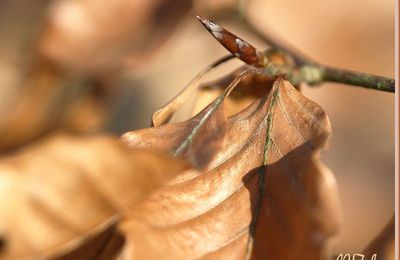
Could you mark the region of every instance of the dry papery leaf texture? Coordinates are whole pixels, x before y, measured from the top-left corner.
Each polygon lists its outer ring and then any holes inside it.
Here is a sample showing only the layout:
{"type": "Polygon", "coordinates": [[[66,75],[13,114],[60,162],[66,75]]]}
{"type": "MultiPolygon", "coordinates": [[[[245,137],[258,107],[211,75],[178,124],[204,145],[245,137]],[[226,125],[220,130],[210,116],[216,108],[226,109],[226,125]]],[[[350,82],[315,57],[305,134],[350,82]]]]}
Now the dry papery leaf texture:
{"type": "Polygon", "coordinates": [[[0,242],[0,259],[26,258],[39,259],[44,257],[74,259],[110,259],[122,245],[124,239],[115,229],[120,212],[129,208],[141,201],[151,192],[160,187],[163,183],[187,168],[187,163],[155,152],[130,149],[114,138],[105,136],[91,137],[74,137],[63,134],[59,134],[24,149],[14,155],[0,159],[0,242]]]}
{"type": "MultiPolygon", "coordinates": [[[[280,78],[272,84],[266,85],[264,95],[258,97],[248,106],[232,116],[226,115],[228,97],[240,81],[252,72],[241,73],[216,99],[197,115],[187,121],[171,124],[164,124],[176,106],[164,106],[168,113],[156,112],[163,118],[153,117],[154,127],[126,133],[123,137],[128,146],[166,152],[184,158],[197,167],[198,171],[190,170],[180,175],[125,215],[121,228],[127,239],[122,255],[122,259],[242,259],[246,258],[261,259],[322,259],[326,256],[327,240],[336,232],[340,218],[340,209],[335,177],[319,160],[319,153],[326,143],[331,131],[329,120],[320,106],[304,97],[288,82],[280,78]]],[[[174,104],[182,97],[178,95],[170,104],[174,104]]]]}
{"type": "MultiPolygon", "coordinates": [[[[265,96],[265,91],[271,88],[274,81],[274,79],[263,74],[256,74],[252,76],[245,78],[239,83],[237,88],[226,99],[227,104],[226,107],[226,111],[227,115],[232,115],[237,113],[244,109],[259,98],[265,96]]],[[[244,67],[242,67],[223,77],[214,81],[201,84],[198,88],[196,95],[195,104],[194,104],[192,113],[196,114],[204,108],[211,101],[222,94],[227,84],[228,84],[243,71],[244,67]]],[[[293,86],[298,90],[300,86],[293,86]]]]}

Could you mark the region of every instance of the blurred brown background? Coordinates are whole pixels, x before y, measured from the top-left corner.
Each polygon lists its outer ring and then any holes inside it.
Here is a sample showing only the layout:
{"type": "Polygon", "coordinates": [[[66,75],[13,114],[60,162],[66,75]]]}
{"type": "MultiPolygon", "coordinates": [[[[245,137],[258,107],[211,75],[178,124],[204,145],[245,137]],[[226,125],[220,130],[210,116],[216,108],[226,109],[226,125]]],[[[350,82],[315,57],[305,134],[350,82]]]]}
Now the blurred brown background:
{"type": "MultiPolygon", "coordinates": [[[[194,10],[188,11],[188,1],[132,1],[125,14],[118,16],[114,15],[121,0],[107,6],[107,1],[97,0],[93,2],[93,14],[87,5],[80,14],[74,6],[63,7],[57,0],[24,1],[0,0],[0,138],[11,140],[7,126],[16,104],[20,104],[20,93],[26,88],[29,97],[31,79],[26,78],[39,55],[58,68],[56,78],[83,79],[91,86],[88,92],[78,92],[82,102],[61,108],[56,120],[49,116],[48,107],[40,115],[47,120],[32,123],[36,134],[17,144],[7,144],[7,152],[59,128],[82,133],[104,131],[120,134],[126,131],[149,126],[151,113],[170,99],[202,68],[227,52],[208,34],[195,18],[195,14],[213,18],[214,14],[231,6],[234,1],[196,1],[194,10]],[[87,34],[87,38],[65,33],[59,26],[66,28],[70,27],[87,34]],[[151,19],[145,17],[147,5],[158,5],[151,19]],[[143,15],[133,19],[128,11],[140,10],[143,15]],[[90,126],[81,126],[94,118],[98,118],[90,126]],[[79,49],[77,38],[87,45],[79,49]],[[75,57],[68,51],[83,51],[75,57]],[[97,15],[94,20],[86,19],[86,15],[97,15]],[[111,20],[106,17],[108,11],[114,16],[111,20]],[[81,116],[81,120],[71,119],[71,109],[73,118],[81,116]],[[129,32],[132,38],[125,39],[129,32]]],[[[394,95],[370,90],[337,84],[326,84],[316,88],[303,87],[303,94],[320,104],[327,112],[331,119],[333,134],[329,150],[323,154],[323,160],[336,175],[343,207],[343,227],[340,234],[333,240],[333,253],[360,252],[385,224],[394,213],[394,95]]],[[[255,0],[250,5],[249,16],[256,26],[262,30],[271,32],[286,40],[312,58],[325,64],[394,78],[394,0],[341,0],[335,1],[255,0]]],[[[263,50],[266,46],[234,21],[222,19],[218,22],[263,50]]],[[[30,110],[39,110],[45,102],[40,99],[55,89],[50,88],[38,94],[37,105],[30,110]]],[[[21,112],[13,118],[13,122],[21,122],[30,116],[21,112]]],[[[220,70],[220,75],[232,68],[220,70]]],[[[23,132],[31,129],[27,125],[23,132]]]]}

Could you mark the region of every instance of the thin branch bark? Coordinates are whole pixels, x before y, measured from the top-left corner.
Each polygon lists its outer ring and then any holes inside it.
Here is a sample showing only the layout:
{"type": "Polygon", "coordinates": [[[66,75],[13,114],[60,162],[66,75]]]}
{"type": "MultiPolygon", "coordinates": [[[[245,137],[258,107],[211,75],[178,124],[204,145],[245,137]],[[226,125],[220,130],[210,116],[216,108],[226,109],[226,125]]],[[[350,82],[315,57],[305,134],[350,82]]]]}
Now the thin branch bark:
{"type": "Polygon", "coordinates": [[[285,74],[288,80],[293,84],[297,84],[301,82],[305,82],[313,85],[317,85],[326,82],[334,82],[388,92],[395,93],[395,79],[373,75],[365,73],[346,70],[345,69],[329,67],[316,62],[291,46],[286,42],[279,41],[275,38],[267,33],[261,32],[247,17],[246,13],[249,2],[249,0],[238,0],[236,11],[236,16],[247,30],[263,41],[274,49],[278,50],[285,53],[293,59],[294,65],[290,67],[275,66],[270,64],[266,66],[268,74],[273,76],[285,74]]]}
{"type": "Polygon", "coordinates": [[[324,81],[336,82],[341,83],[358,86],[378,90],[389,92],[395,92],[395,80],[390,78],[363,73],[350,71],[336,68],[327,67],[323,67],[323,77],[324,81]]]}
{"type": "Polygon", "coordinates": [[[296,85],[302,82],[304,82],[310,85],[319,85],[325,82],[333,82],[346,84],[358,87],[362,87],[387,92],[395,92],[395,80],[390,78],[352,71],[315,64],[311,64],[298,66],[282,65],[276,65],[270,62],[265,68],[265,73],[270,76],[283,76],[293,84],[296,85]]]}

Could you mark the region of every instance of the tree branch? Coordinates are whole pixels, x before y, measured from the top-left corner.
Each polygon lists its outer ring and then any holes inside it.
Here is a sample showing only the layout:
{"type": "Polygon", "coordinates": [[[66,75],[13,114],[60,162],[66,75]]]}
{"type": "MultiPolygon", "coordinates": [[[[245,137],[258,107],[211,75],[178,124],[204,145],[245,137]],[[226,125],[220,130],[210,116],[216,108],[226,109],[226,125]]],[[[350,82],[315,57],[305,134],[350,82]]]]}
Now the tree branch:
{"type": "Polygon", "coordinates": [[[277,65],[273,63],[270,63],[265,66],[265,73],[270,76],[283,76],[293,84],[296,85],[302,82],[306,82],[310,85],[318,85],[327,82],[333,82],[340,83],[383,91],[388,92],[395,92],[395,80],[389,78],[363,73],[350,71],[338,68],[328,67],[316,64],[310,64],[298,66],[282,65],[277,65]]]}
{"type": "Polygon", "coordinates": [[[320,84],[324,82],[335,82],[372,89],[395,93],[395,79],[383,77],[360,72],[356,72],[338,68],[329,67],[316,62],[291,46],[286,42],[279,41],[275,38],[267,33],[261,32],[256,26],[251,23],[246,14],[249,2],[249,0],[238,0],[237,7],[235,11],[237,17],[243,26],[245,26],[247,30],[263,41],[274,49],[284,53],[294,61],[294,65],[292,67],[284,66],[274,66],[273,64],[269,64],[265,67],[271,76],[281,75],[286,72],[286,76],[292,84],[297,84],[301,82],[305,82],[314,85],[320,84]]]}
{"type": "Polygon", "coordinates": [[[327,67],[323,67],[323,77],[324,81],[336,82],[341,83],[358,86],[378,90],[395,93],[395,80],[390,78],[363,73],[350,71],[336,68],[327,67]]]}

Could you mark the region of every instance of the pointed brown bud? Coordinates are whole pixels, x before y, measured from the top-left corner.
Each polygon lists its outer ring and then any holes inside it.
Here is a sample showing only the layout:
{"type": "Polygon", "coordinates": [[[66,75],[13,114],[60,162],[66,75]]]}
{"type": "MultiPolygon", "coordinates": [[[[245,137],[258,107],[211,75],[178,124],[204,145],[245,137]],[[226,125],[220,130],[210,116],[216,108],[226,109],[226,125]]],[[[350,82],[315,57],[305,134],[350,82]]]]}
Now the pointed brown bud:
{"type": "Polygon", "coordinates": [[[202,23],[205,27],[214,37],[216,39],[229,51],[234,55],[246,63],[253,66],[258,67],[265,67],[265,57],[262,52],[258,50],[248,43],[230,32],[222,27],[210,21],[199,16],[197,17],[202,23]]]}

